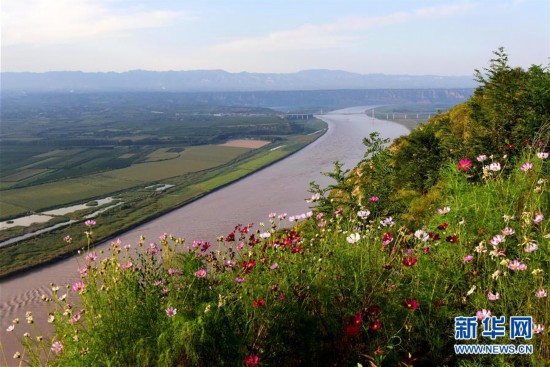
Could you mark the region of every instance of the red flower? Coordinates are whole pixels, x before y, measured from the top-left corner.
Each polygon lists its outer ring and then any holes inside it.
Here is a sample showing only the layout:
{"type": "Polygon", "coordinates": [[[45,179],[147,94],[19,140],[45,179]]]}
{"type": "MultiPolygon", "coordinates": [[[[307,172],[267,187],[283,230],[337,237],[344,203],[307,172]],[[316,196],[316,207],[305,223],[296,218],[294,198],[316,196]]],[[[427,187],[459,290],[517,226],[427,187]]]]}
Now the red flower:
{"type": "Polygon", "coordinates": [[[431,252],[431,250],[430,246],[424,246],[423,251],[424,254],[430,254],[431,252]]]}
{"type": "Polygon", "coordinates": [[[413,310],[414,310],[419,307],[419,303],[414,299],[406,298],[408,299],[403,300],[402,302],[402,306],[408,309],[413,310]]]}
{"type": "Polygon", "coordinates": [[[417,258],[414,258],[410,256],[405,258],[404,257],[403,262],[402,260],[403,265],[410,267],[415,265],[417,261],[417,258]]]}
{"type": "Polygon", "coordinates": [[[211,245],[209,242],[205,242],[202,246],[201,248],[201,252],[206,252],[211,245]]]}
{"type": "Polygon", "coordinates": [[[379,319],[375,319],[377,320],[374,320],[370,323],[369,328],[372,331],[376,331],[381,329],[381,323],[379,319]]]}
{"type": "Polygon", "coordinates": [[[262,308],[264,307],[266,303],[265,300],[262,299],[258,299],[253,301],[252,306],[254,308],[262,308]]]}
{"type": "Polygon", "coordinates": [[[361,325],[362,321],[362,317],[361,313],[357,313],[351,317],[350,318],[350,323],[351,325],[355,325],[357,326],[361,325]]]}
{"type": "Polygon", "coordinates": [[[448,226],[448,222],[447,224],[446,222],[442,224],[437,227],[439,231],[440,230],[445,230],[448,226]]]}
{"type": "Polygon", "coordinates": [[[461,159],[457,165],[456,165],[460,171],[461,170],[466,171],[471,168],[472,164],[471,160],[467,159],[461,159]]]}
{"type": "Polygon", "coordinates": [[[227,236],[225,240],[226,242],[230,242],[235,241],[235,233],[234,231],[232,232],[227,236]]]}
{"type": "Polygon", "coordinates": [[[303,249],[302,246],[298,245],[296,245],[292,247],[291,252],[294,253],[300,253],[302,250],[303,249]]]}
{"type": "Polygon", "coordinates": [[[358,336],[361,332],[361,330],[360,326],[356,325],[347,325],[345,328],[345,332],[348,337],[354,337],[358,336]]]}
{"type": "Polygon", "coordinates": [[[249,355],[243,360],[244,364],[248,367],[254,367],[258,365],[260,361],[260,360],[259,356],[255,355],[249,355]]]}
{"type": "Polygon", "coordinates": [[[447,236],[446,239],[447,242],[454,243],[458,242],[458,236],[456,235],[452,236],[447,236]]]}
{"type": "Polygon", "coordinates": [[[376,305],[372,305],[371,307],[370,305],[366,311],[366,314],[369,316],[377,316],[381,311],[380,307],[376,305]]]}
{"type": "Polygon", "coordinates": [[[257,264],[252,258],[250,261],[243,261],[243,267],[245,271],[245,273],[249,273],[257,264]]]}

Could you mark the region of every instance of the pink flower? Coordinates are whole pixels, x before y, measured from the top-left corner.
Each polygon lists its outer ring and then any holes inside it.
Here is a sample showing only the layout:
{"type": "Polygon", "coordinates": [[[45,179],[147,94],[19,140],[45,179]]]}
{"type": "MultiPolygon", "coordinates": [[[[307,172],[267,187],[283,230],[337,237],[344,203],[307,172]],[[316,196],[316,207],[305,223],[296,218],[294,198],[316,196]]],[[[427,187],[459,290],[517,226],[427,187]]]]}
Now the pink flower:
{"type": "Polygon", "coordinates": [[[448,214],[450,211],[451,210],[450,207],[445,207],[443,208],[439,208],[438,210],[438,214],[443,215],[448,214]]]}
{"type": "Polygon", "coordinates": [[[199,269],[196,273],[195,271],[195,276],[198,278],[205,278],[207,275],[207,271],[204,269],[199,269]]]}
{"type": "Polygon", "coordinates": [[[466,171],[471,168],[472,164],[471,160],[467,159],[461,159],[457,165],[456,165],[459,170],[466,171]]]}
{"type": "Polygon", "coordinates": [[[528,162],[527,162],[523,164],[520,168],[521,171],[525,172],[529,171],[533,167],[532,163],[528,162]]]}
{"type": "Polygon", "coordinates": [[[68,235],[63,238],[64,242],[69,243],[71,243],[73,239],[72,238],[70,235],[68,235]]]}
{"type": "Polygon", "coordinates": [[[319,220],[323,218],[323,214],[324,213],[320,212],[316,215],[316,219],[319,220]]]}
{"type": "Polygon", "coordinates": [[[248,355],[243,361],[246,366],[247,367],[255,367],[259,364],[260,360],[259,356],[255,355],[248,355]]]}
{"type": "Polygon", "coordinates": [[[156,255],[159,251],[159,249],[156,244],[157,243],[150,243],[149,248],[147,250],[147,254],[151,256],[152,256],[156,255]]]}
{"type": "Polygon", "coordinates": [[[490,310],[482,309],[477,311],[476,316],[478,320],[482,320],[486,318],[491,316],[491,312],[490,310]]]}
{"type": "Polygon", "coordinates": [[[85,258],[86,261],[89,262],[97,260],[97,256],[96,253],[91,252],[93,253],[88,253],[85,258]]]}
{"type": "Polygon", "coordinates": [[[519,260],[516,259],[507,265],[509,269],[515,271],[519,271],[517,270],[523,271],[527,269],[527,266],[519,260]]]}
{"type": "Polygon", "coordinates": [[[273,270],[277,269],[279,265],[277,264],[279,263],[273,263],[270,267],[271,270],[273,270]]]}
{"type": "Polygon", "coordinates": [[[535,296],[538,298],[546,298],[547,296],[547,291],[545,289],[541,288],[535,292],[535,296]]]}
{"type": "Polygon", "coordinates": [[[501,235],[495,235],[490,241],[490,243],[491,245],[496,247],[497,246],[504,241],[504,237],[501,235]]]}
{"type": "Polygon", "coordinates": [[[76,313],[75,314],[69,321],[70,324],[73,324],[77,322],[81,319],[81,311],[80,311],[76,313]]]}
{"type": "Polygon", "coordinates": [[[542,222],[543,218],[544,220],[544,215],[539,213],[535,213],[535,218],[533,219],[533,223],[537,224],[541,222],[542,222]]]}
{"type": "Polygon", "coordinates": [[[476,161],[482,162],[486,160],[487,160],[487,156],[485,155],[479,155],[476,159],[478,160],[476,161]]]}
{"type": "Polygon", "coordinates": [[[122,264],[120,265],[122,269],[128,269],[132,267],[133,265],[134,264],[130,261],[126,262],[128,263],[122,264]]]}
{"type": "Polygon", "coordinates": [[[88,267],[89,266],[84,265],[83,267],[79,268],[79,273],[81,278],[85,278],[88,274],[87,275],[88,267]]]}
{"type": "Polygon", "coordinates": [[[531,253],[537,250],[538,250],[538,245],[536,243],[532,242],[531,244],[530,242],[524,250],[526,253],[531,253]]]}
{"type": "Polygon", "coordinates": [[[501,231],[503,235],[507,236],[512,235],[516,232],[512,229],[513,228],[507,227],[505,228],[501,231]]]}
{"type": "Polygon", "coordinates": [[[79,292],[83,291],[85,287],[85,283],[82,282],[82,281],[78,281],[74,283],[72,287],[73,290],[79,292]]]}
{"type": "Polygon", "coordinates": [[[544,332],[545,328],[546,327],[542,324],[533,324],[533,331],[535,334],[539,334],[543,332],[544,332]]]}
{"type": "Polygon", "coordinates": [[[488,300],[492,301],[496,301],[496,300],[500,299],[500,296],[498,292],[495,295],[493,292],[489,292],[487,295],[488,300]]]}
{"type": "Polygon", "coordinates": [[[468,255],[463,258],[463,262],[466,263],[472,261],[473,257],[472,255],[468,255]]]}
{"type": "Polygon", "coordinates": [[[94,220],[86,220],[84,224],[89,227],[91,227],[95,225],[96,225],[96,221],[94,220]]]}
{"type": "Polygon", "coordinates": [[[549,153],[542,152],[538,152],[537,155],[537,157],[541,159],[545,159],[549,157],[549,153]]]}
{"type": "Polygon", "coordinates": [[[377,202],[379,201],[379,197],[377,196],[373,196],[369,198],[368,201],[369,202],[377,202]]]}
{"type": "Polygon", "coordinates": [[[240,277],[236,277],[234,280],[235,283],[241,283],[245,281],[245,278],[240,277]]]}
{"type": "Polygon", "coordinates": [[[63,348],[63,344],[59,341],[55,341],[52,345],[51,350],[53,352],[56,354],[58,354],[62,352],[63,348]]]}
{"type": "Polygon", "coordinates": [[[177,309],[173,307],[167,307],[165,311],[167,316],[170,317],[174,317],[177,313],[177,309]]]}

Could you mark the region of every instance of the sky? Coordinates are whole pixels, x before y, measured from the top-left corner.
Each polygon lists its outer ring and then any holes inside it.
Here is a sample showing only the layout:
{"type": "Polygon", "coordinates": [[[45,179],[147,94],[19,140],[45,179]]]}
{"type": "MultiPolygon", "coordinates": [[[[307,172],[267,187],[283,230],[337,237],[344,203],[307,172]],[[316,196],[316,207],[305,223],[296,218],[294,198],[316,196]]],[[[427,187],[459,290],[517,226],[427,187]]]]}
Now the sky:
{"type": "Polygon", "coordinates": [[[467,0],[463,1],[427,0],[157,0],[2,0],[0,4],[1,44],[1,70],[38,72],[72,70],[91,72],[122,72],[132,70],[203,70],[220,69],[232,72],[288,73],[311,69],[342,70],[364,74],[375,73],[425,75],[472,75],[475,69],[487,67],[493,51],[502,46],[507,50],[511,66],[550,65],[550,0],[467,0]]]}

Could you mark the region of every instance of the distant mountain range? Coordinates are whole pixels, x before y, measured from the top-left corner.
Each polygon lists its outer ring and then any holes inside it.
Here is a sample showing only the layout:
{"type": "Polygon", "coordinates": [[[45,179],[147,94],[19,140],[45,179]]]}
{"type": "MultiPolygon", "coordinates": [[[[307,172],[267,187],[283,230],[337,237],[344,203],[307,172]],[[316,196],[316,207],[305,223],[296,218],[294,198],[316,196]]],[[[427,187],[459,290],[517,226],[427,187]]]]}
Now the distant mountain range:
{"type": "Polygon", "coordinates": [[[219,70],[179,71],[146,71],[139,70],[119,73],[111,72],[92,72],[66,71],[39,73],[21,72],[4,72],[0,74],[2,91],[49,92],[69,92],[130,91],[209,92],[248,91],[288,91],[311,90],[374,89],[472,88],[476,86],[472,76],[397,75],[373,74],[360,74],[342,71],[324,70],[310,70],[284,74],[266,73],[231,73],[219,70]]]}

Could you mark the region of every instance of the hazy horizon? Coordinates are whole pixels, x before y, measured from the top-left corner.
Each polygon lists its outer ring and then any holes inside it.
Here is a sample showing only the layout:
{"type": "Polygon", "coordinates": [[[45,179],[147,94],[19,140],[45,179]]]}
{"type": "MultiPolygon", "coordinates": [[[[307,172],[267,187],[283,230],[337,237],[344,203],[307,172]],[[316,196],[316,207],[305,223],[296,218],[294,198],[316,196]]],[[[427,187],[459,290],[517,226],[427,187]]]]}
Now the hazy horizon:
{"type": "Polygon", "coordinates": [[[510,65],[526,68],[533,64],[547,65],[550,54],[550,2],[543,0],[482,0],[448,1],[424,0],[413,2],[402,0],[382,3],[351,0],[337,3],[329,0],[307,1],[282,0],[277,2],[242,0],[227,2],[205,0],[200,2],[165,0],[153,1],[103,0],[3,0],[1,4],[2,72],[29,72],[68,71],[98,72],[223,70],[232,73],[293,73],[306,70],[335,70],[362,74],[471,76],[475,69],[487,66],[494,50],[504,46],[510,57],[510,65]]]}

